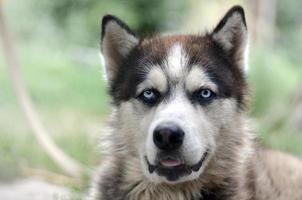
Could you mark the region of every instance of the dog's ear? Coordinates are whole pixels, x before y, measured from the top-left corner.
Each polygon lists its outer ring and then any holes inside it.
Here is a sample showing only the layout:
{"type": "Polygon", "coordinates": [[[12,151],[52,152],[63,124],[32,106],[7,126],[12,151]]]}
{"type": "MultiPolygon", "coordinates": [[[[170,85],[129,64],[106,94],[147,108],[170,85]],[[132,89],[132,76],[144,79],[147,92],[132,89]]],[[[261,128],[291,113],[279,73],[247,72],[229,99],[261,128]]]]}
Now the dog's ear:
{"type": "Polygon", "coordinates": [[[248,38],[247,31],[247,27],[245,18],[244,9],[240,6],[234,6],[225,15],[218,24],[212,33],[213,40],[219,44],[231,58],[234,62],[244,70],[248,66],[245,66],[245,54],[247,50],[247,42],[248,38]]]}
{"type": "Polygon", "coordinates": [[[109,83],[110,84],[113,79],[121,66],[124,59],[128,56],[130,52],[139,42],[139,40],[134,32],[132,32],[128,26],[123,22],[119,19],[114,16],[110,15],[105,15],[102,20],[102,27],[101,46],[101,50],[105,63],[106,74],[106,78],[109,83]]]}

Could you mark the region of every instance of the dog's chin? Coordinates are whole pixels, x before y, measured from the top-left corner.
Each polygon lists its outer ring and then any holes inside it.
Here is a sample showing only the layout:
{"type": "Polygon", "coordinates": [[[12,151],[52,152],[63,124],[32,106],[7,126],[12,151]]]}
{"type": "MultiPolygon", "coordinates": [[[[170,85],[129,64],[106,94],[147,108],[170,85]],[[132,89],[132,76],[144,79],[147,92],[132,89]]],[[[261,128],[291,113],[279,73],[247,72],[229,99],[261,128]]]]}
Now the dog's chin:
{"type": "Polygon", "coordinates": [[[208,151],[206,151],[197,163],[192,165],[187,164],[179,158],[174,156],[174,157],[169,156],[163,157],[156,162],[156,164],[151,164],[147,157],[146,155],[145,157],[145,162],[148,169],[147,176],[152,182],[159,182],[178,183],[187,181],[191,181],[198,178],[201,172],[201,170],[205,162],[208,157],[208,151]]]}

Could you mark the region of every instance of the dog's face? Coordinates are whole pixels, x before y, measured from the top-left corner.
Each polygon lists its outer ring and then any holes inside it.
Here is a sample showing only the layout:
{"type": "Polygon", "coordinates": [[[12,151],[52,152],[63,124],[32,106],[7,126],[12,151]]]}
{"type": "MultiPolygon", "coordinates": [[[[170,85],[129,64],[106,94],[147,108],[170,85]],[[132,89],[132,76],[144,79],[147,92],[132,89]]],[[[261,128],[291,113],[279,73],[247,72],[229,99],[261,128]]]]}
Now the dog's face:
{"type": "Polygon", "coordinates": [[[217,144],[221,138],[229,136],[221,136],[221,130],[233,123],[235,119],[235,115],[244,108],[244,97],[246,90],[246,85],[244,75],[244,55],[247,41],[247,32],[243,9],[237,6],[231,9],[220,22],[213,32],[203,35],[184,35],[157,37],[140,39],[120,20],[112,16],[104,16],[102,27],[102,52],[105,59],[107,76],[110,92],[117,110],[121,133],[127,142],[127,146],[137,153],[140,159],[143,172],[150,181],[157,182],[181,182],[195,179],[201,175],[210,159],[215,153],[217,144]]]}

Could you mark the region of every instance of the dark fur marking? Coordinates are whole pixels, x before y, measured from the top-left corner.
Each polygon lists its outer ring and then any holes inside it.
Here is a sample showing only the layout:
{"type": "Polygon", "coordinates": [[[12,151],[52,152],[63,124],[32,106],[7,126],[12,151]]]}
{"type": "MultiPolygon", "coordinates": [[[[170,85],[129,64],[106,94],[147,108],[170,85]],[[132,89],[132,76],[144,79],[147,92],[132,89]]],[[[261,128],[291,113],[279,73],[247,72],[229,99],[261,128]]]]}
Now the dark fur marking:
{"type": "Polygon", "coordinates": [[[185,45],[186,50],[190,58],[190,65],[197,65],[201,66],[203,70],[207,73],[210,78],[218,87],[219,93],[219,97],[224,98],[228,98],[232,97],[236,99],[242,109],[244,107],[245,99],[244,97],[247,86],[244,75],[242,71],[238,65],[234,62],[232,60],[223,49],[214,42],[208,34],[204,37],[198,36],[192,37],[185,45]]]}
{"type": "Polygon", "coordinates": [[[239,13],[242,19],[243,25],[244,23],[245,28],[247,28],[247,26],[245,16],[244,10],[241,6],[237,5],[237,6],[232,7],[226,14],[220,22],[216,27],[213,32],[216,33],[220,31],[218,30],[221,30],[224,26],[228,20],[233,14],[237,12],[238,13],[239,13]]]}
{"type": "Polygon", "coordinates": [[[105,36],[106,26],[108,23],[108,22],[113,21],[117,23],[120,27],[127,31],[127,33],[128,33],[134,36],[135,37],[137,37],[136,33],[131,30],[125,23],[118,18],[112,15],[108,15],[110,14],[106,15],[102,18],[101,33],[101,37],[102,41],[104,37],[105,36]]]}
{"type": "Polygon", "coordinates": [[[233,178],[226,178],[223,182],[225,183],[222,185],[217,185],[213,188],[210,188],[204,191],[201,191],[201,198],[198,200],[230,200],[235,195],[238,190],[238,181],[233,178]]]}
{"type": "Polygon", "coordinates": [[[108,174],[107,176],[103,176],[101,182],[102,180],[102,184],[99,184],[99,190],[101,191],[102,195],[102,199],[106,199],[111,200],[111,199],[120,200],[125,200],[128,192],[127,190],[123,190],[121,186],[123,185],[124,178],[123,176],[124,172],[124,168],[123,164],[120,164],[116,174],[108,174]]]}
{"type": "MultiPolygon", "coordinates": [[[[236,66],[237,65],[242,64],[243,56],[241,51],[242,51],[243,46],[246,39],[246,35],[247,27],[244,10],[241,6],[233,6],[235,7],[231,8],[219,23],[216,27],[211,35],[213,38],[213,35],[217,33],[225,26],[228,21],[230,17],[234,15],[234,13],[238,13],[240,15],[242,24],[235,24],[236,26],[231,27],[229,31],[231,31],[233,35],[230,42],[232,43],[233,47],[230,49],[226,51],[223,47],[223,45],[216,41],[214,41],[215,45],[216,46],[225,52],[225,56],[229,62],[236,66]],[[240,29],[243,25],[245,30],[245,31],[240,30],[240,29]]],[[[233,76],[236,80],[236,84],[234,86],[236,87],[235,91],[248,91],[246,86],[244,73],[242,72],[243,68],[243,66],[232,67],[233,76]]],[[[237,94],[237,98],[238,102],[242,102],[239,107],[241,108],[245,108],[246,96],[245,94],[241,93],[242,94],[237,94]]]]}
{"type": "MultiPolygon", "coordinates": [[[[112,81],[112,85],[110,89],[110,93],[113,97],[114,103],[118,105],[122,101],[126,101],[130,99],[135,97],[137,85],[146,79],[147,75],[150,70],[150,65],[162,65],[163,60],[166,53],[161,47],[157,48],[154,50],[146,48],[142,48],[141,46],[137,46],[123,62],[122,67],[121,65],[114,80],[112,81]]],[[[158,46],[162,45],[159,42],[158,46]]]]}

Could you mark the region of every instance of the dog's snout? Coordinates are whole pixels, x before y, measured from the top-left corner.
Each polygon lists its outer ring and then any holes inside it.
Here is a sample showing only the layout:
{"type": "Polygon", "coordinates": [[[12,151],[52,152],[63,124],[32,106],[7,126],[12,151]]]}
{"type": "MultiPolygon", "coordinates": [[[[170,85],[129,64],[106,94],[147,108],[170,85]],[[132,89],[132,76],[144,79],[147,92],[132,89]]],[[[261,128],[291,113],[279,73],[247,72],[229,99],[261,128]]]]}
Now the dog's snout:
{"type": "Polygon", "coordinates": [[[153,139],[154,143],[159,149],[164,150],[174,150],[178,149],[182,145],[184,137],[184,132],[178,125],[171,123],[164,123],[166,124],[161,124],[155,128],[154,132],[153,133],[153,139]]]}

